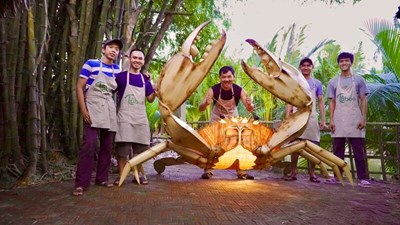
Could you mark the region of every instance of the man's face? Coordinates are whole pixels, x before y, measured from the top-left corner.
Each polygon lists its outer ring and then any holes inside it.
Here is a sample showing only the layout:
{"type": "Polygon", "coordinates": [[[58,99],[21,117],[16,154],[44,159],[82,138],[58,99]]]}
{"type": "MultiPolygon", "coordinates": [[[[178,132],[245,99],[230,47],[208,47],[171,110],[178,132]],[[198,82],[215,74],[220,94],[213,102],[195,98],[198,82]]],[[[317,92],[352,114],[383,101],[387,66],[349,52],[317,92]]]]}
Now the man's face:
{"type": "Polygon", "coordinates": [[[145,63],[144,58],[144,54],[140,51],[133,51],[130,56],[130,62],[131,68],[133,68],[135,70],[140,70],[144,64],[145,63]]]}
{"type": "Polygon", "coordinates": [[[107,45],[103,48],[103,55],[108,59],[113,61],[117,58],[120,51],[119,47],[118,45],[114,43],[111,43],[107,45]]]}
{"type": "Polygon", "coordinates": [[[341,70],[342,71],[346,71],[350,70],[350,69],[352,65],[350,58],[342,58],[341,60],[340,58],[338,63],[341,70]]]}
{"type": "Polygon", "coordinates": [[[231,71],[227,71],[226,73],[222,73],[219,78],[220,78],[221,85],[223,89],[227,89],[226,90],[231,88],[233,83],[234,77],[234,76],[231,71]]]}
{"type": "Polygon", "coordinates": [[[301,73],[305,76],[309,76],[311,73],[313,69],[313,65],[308,62],[305,62],[300,65],[300,69],[301,73]]]}

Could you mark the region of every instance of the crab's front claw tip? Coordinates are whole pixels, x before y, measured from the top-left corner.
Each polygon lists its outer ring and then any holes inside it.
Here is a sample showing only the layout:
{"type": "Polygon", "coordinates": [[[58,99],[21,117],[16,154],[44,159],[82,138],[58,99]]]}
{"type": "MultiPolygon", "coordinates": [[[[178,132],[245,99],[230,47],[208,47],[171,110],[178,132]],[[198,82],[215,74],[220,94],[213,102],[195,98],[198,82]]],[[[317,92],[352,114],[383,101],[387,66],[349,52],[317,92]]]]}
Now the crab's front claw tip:
{"type": "Polygon", "coordinates": [[[181,50],[182,53],[189,55],[195,56],[199,53],[196,54],[195,50],[195,48],[197,49],[193,44],[195,40],[199,39],[198,35],[203,28],[208,25],[211,21],[206,21],[197,27],[187,38],[183,44],[181,50]],[[191,55],[194,54],[195,54],[195,55],[191,55]]]}
{"type": "Polygon", "coordinates": [[[253,39],[246,39],[245,41],[252,45],[256,44],[257,42],[253,39]]]}
{"type": "Polygon", "coordinates": [[[126,178],[131,170],[131,167],[129,163],[127,163],[124,168],[120,176],[120,178],[118,186],[120,187],[123,183],[126,178]]]}

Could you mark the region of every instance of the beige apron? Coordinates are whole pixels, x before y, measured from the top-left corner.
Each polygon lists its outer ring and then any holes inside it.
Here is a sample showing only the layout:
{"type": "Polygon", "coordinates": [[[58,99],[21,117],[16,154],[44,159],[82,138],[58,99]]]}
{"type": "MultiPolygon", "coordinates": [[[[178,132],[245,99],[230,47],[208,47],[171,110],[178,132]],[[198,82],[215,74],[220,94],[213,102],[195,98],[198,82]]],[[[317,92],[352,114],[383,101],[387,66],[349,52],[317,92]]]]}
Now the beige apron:
{"type": "Polygon", "coordinates": [[[93,82],[89,87],[85,94],[85,98],[86,104],[90,117],[91,122],[91,127],[98,128],[109,129],[109,131],[115,132],[117,128],[116,115],[116,110],[115,103],[112,97],[112,91],[116,89],[117,85],[114,76],[114,68],[113,71],[113,77],[109,77],[102,72],[102,63],[100,60],[100,67],[98,75],[95,78],[93,82]]]}
{"type": "MultiPolygon", "coordinates": [[[[315,81],[312,77],[313,85],[312,89],[310,86],[311,96],[311,98],[313,102],[312,107],[312,111],[306,128],[303,133],[299,138],[313,141],[318,142],[320,142],[320,130],[318,122],[318,116],[316,108],[317,102],[316,103],[317,98],[316,93],[317,89],[315,81]]],[[[298,110],[294,107],[294,112],[298,110]]]]}
{"type": "Polygon", "coordinates": [[[219,121],[221,119],[220,115],[222,114],[223,115],[227,118],[236,117],[234,116],[239,116],[239,115],[235,102],[233,87],[232,88],[232,98],[228,100],[223,100],[221,97],[221,91],[222,87],[221,86],[218,100],[215,104],[211,113],[211,122],[219,121]]]}
{"type": "Polygon", "coordinates": [[[146,112],[146,107],[145,102],[146,98],[145,93],[145,82],[142,74],[137,75],[142,78],[143,87],[136,87],[129,84],[129,72],[127,72],[127,80],[126,84],[125,91],[119,104],[117,118],[118,116],[118,130],[114,140],[117,142],[133,142],[148,145],[150,144],[150,128],[146,112]]]}
{"type": "Polygon", "coordinates": [[[333,118],[336,128],[334,133],[330,135],[333,137],[355,137],[353,138],[361,137],[365,137],[365,128],[361,129],[358,129],[358,124],[362,118],[361,111],[359,105],[355,82],[354,80],[354,76],[351,76],[352,81],[352,85],[350,85],[346,88],[342,88],[340,81],[342,76],[338,76],[338,81],[336,91],[335,101],[336,105],[333,118]]]}

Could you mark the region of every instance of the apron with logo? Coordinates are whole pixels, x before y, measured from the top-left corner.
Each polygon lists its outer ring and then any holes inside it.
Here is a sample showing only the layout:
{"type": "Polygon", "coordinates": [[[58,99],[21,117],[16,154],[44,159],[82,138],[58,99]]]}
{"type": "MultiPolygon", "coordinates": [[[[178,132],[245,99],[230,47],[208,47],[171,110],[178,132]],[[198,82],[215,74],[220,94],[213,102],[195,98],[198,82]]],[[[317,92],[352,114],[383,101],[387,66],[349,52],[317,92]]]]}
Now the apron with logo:
{"type": "Polygon", "coordinates": [[[239,116],[239,114],[236,105],[234,95],[233,88],[231,89],[232,91],[232,98],[228,100],[223,100],[221,97],[221,89],[223,88],[220,88],[220,91],[218,99],[215,104],[211,113],[211,122],[219,121],[221,119],[220,115],[223,115],[227,118],[236,117],[234,116],[239,116]]]}
{"type": "MultiPolygon", "coordinates": [[[[318,115],[316,110],[316,106],[317,102],[316,103],[317,98],[316,93],[317,89],[315,81],[313,78],[311,78],[313,82],[313,87],[310,87],[311,91],[311,98],[313,102],[312,107],[312,111],[306,128],[303,133],[299,138],[313,141],[318,142],[320,141],[320,130],[318,122],[318,115]]],[[[296,107],[294,107],[294,111],[297,111],[296,107]]]]}
{"type": "Polygon", "coordinates": [[[338,76],[338,80],[335,99],[336,105],[333,119],[336,127],[335,132],[330,136],[335,137],[355,137],[353,138],[361,137],[365,137],[365,128],[361,129],[358,129],[358,124],[362,118],[361,111],[359,106],[358,97],[356,90],[356,84],[355,86],[354,76],[351,76],[352,84],[347,87],[341,87],[340,81],[342,76],[338,76]]]}
{"type": "Polygon", "coordinates": [[[114,68],[112,67],[113,72],[113,76],[111,78],[102,72],[102,63],[100,60],[100,67],[99,72],[90,86],[86,92],[85,97],[86,104],[90,117],[91,123],[92,121],[91,127],[98,128],[109,129],[109,131],[115,132],[117,128],[116,114],[116,110],[115,103],[112,97],[112,91],[116,89],[117,85],[114,75],[114,68]]]}
{"type": "Polygon", "coordinates": [[[118,117],[118,130],[114,140],[117,142],[133,142],[148,145],[150,144],[150,128],[146,112],[146,107],[145,102],[146,98],[145,91],[145,82],[142,74],[139,74],[142,80],[143,86],[139,87],[133,86],[129,84],[129,72],[127,72],[127,80],[125,90],[119,105],[117,117],[118,117]]]}

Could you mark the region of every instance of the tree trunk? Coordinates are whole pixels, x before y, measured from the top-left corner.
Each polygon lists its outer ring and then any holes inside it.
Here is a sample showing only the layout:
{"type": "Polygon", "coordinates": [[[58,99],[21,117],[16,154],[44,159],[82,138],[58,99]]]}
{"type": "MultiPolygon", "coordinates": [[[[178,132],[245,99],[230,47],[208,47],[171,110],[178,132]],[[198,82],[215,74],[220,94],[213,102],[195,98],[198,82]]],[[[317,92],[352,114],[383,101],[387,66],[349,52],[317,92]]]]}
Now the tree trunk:
{"type": "Polygon", "coordinates": [[[7,47],[6,22],[5,18],[0,18],[0,74],[0,84],[1,94],[0,98],[1,110],[0,133],[1,134],[0,141],[0,145],[2,146],[2,150],[0,152],[0,179],[3,179],[7,177],[7,172],[8,160],[11,154],[11,133],[7,130],[10,125],[11,118],[9,108],[9,86],[7,72],[7,62],[6,57],[7,47]]]}
{"type": "Polygon", "coordinates": [[[33,9],[31,6],[28,10],[28,43],[29,57],[28,61],[29,65],[29,74],[28,101],[28,121],[27,128],[28,148],[28,152],[29,160],[28,165],[23,174],[20,181],[24,182],[29,183],[35,174],[37,169],[38,155],[40,147],[40,122],[38,109],[39,107],[39,100],[37,82],[37,74],[36,67],[37,63],[35,58],[37,54],[34,30],[35,30],[34,23],[33,9]]]}
{"type": "Polygon", "coordinates": [[[68,6],[67,4],[67,9],[69,17],[71,24],[71,31],[69,40],[70,44],[70,59],[69,57],[70,62],[69,64],[71,75],[69,78],[70,80],[70,84],[69,88],[72,90],[69,92],[70,102],[70,118],[69,122],[70,132],[68,137],[69,139],[69,148],[66,154],[69,157],[74,157],[76,154],[78,146],[77,145],[77,130],[78,110],[76,94],[76,86],[75,88],[77,82],[79,67],[77,64],[79,63],[79,49],[78,32],[79,28],[78,19],[76,13],[76,0],[70,0],[68,6]]]}
{"type": "MultiPolygon", "coordinates": [[[[105,30],[108,17],[107,18],[108,12],[108,10],[110,6],[110,1],[103,1],[102,7],[101,8],[101,12],[99,18],[97,22],[98,26],[97,27],[96,44],[94,46],[95,56],[97,57],[101,57],[102,49],[102,45],[104,37],[105,30]]],[[[115,37],[107,37],[110,38],[117,38],[115,37]]]]}
{"type": "Polygon", "coordinates": [[[16,92],[15,88],[16,82],[17,64],[18,54],[14,54],[18,51],[18,43],[20,32],[20,14],[18,14],[9,25],[9,29],[13,29],[13,32],[9,32],[9,44],[10,48],[6,52],[10,54],[7,56],[8,62],[8,76],[9,82],[8,86],[9,90],[9,103],[10,121],[10,125],[7,131],[11,133],[11,141],[13,160],[15,162],[19,165],[23,165],[23,157],[21,152],[21,148],[19,140],[18,124],[17,117],[17,113],[16,92]]]}
{"type": "MultiPolygon", "coordinates": [[[[150,48],[147,53],[145,59],[145,65],[143,66],[143,70],[146,71],[147,70],[151,60],[153,57],[161,41],[170,25],[171,25],[174,14],[170,13],[168,13],[165,17],[163,22],[152,43],[150,48]]],[[[177,8],[180,4],[181,4],[182,0],[174,0],[171,6],[169,11],[174,12],[177,8]]]]}

